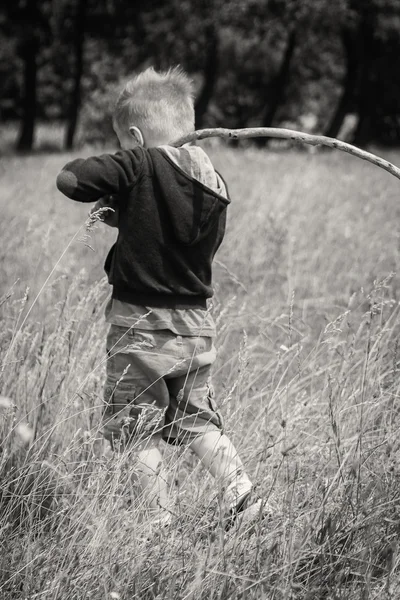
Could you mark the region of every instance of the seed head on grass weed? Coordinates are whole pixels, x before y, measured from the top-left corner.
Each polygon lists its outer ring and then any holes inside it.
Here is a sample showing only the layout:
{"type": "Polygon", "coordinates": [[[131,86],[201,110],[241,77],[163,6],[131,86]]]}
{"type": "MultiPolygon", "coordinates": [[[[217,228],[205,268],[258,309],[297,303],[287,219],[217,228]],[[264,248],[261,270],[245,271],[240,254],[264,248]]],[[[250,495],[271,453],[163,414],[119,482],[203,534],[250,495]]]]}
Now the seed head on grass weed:
{"type": "Polygon", "coordinates": [[[94,251],[91,245],[90,247],[89,240],[91,239],[91,235],[98,227],[99,222],[102,223],[109,212],[115,213],[114,209],[110,207],[102,207],[92,212],[90,212],[85,222],[85,232],[83,236],[78,240],[82,243],[89,248],[94,251]]]}

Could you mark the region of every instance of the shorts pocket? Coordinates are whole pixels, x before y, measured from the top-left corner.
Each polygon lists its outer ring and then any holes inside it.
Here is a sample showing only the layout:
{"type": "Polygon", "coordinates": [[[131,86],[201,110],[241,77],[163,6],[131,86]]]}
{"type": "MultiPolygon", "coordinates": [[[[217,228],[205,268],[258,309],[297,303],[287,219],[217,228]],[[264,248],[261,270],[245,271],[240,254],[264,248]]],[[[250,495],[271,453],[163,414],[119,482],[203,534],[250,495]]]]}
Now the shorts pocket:
{"type": "Polygon", "coordinates": [[[104,405],[102,417],[102,434],[110,443],[113,449],[117,449],[125,445],[131,435],[132,430],[130,412],[130,406],[135,398],[135,389],[130,385],[125,384],[125,387],[122,382],[116,385],[105,384],[104,392],[104,405]]]}
{"type": "Polygon", "coordinates": [[[164,411],[151,404],[135,402],[137,395],[137,390],[132,385],[121,382],[117,386],[106,385],[104,392],[104,400],[105,404],[103,412],[102,423],[102,432],[104,437],[110,442],[114,450],[122,450],[128,443],[153,434],[162,427],[162,423],[164,416],[164,411]]]}
{"type": "Polygon", "coordinates": [[[132,384],[119,381],[114,386],[107,382],[104,391],[105,410],[114,414],[124,409],[129,405],[134,402],[137,394],[136,388],[132,384]]]}

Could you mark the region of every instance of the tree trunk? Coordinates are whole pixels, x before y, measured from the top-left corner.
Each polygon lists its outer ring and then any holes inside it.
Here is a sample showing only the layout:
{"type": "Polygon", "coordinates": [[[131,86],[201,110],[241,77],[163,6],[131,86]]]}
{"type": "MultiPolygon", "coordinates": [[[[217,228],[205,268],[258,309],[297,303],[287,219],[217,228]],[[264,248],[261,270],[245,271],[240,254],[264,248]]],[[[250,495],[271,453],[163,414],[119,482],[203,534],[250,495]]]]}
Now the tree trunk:
{"type": "Polygon", "coordinates": [[[31,151],[34,143],[34,136],[37,111],[37,55],[39,47],[38,35],[36,25],[36,0],[31,0],[26,8],[26,21],[24,25],[25,32],[21,47],[21,58],[23,62],[23,80],[22,103],[22,115],[21,126],[16,148],[18,152],[23,153],[31,151]]]}
{"type": "Polygon", "coordinates": [[[195,104],[195,121],[197,129],[201,128],[203,124],[204,118],[213,95],[218,77],[219,63],[219,39],[217,30],[214,23],[212,23],[209,28],[207,37],[208,41],[207,48],[207,53],[204,71],[204,82],[200,93],[195,104]]]}
{"type": "Polygon", "coordinates": [[[343,124],[346,115],[352,110],[355,98],[355,93],[357,85],[359,60],[358,60],[357,43],[354,36],[350,30],[346,28],[342,31],[342,41],[345,53],[346,71],[343,86],[342,94],[332,119],[325,133],[325,136],[337,138],[339,132],[343,124]]]}
{"type": "MultiPolygon", "coordinates": [[[[296,44],[296,31],[292,30],[289,35],[281,66],[279,72],[273,80],[268,100],[268,104],[263,116],[261,124],[262,127],[271,127],[273,123],[278,110],[281,106],[289,76],[291,64],[296,44]]],[[[265,145],[268,141],[264,139],[258,138],[258,145],[265,145]]]]}
{"type": "Polygon", "coordinates": [[[87,0],[78,0],[75,22],[74,51],[74,81],[67,118],[67,126],[65,138],[65,148],[70,151],[73,147],[81,103],[81,83],[84,65],[84,55],[83,57],[86,25],[87,9],[87,0]]]}
{"type": "Polygon", "coordinates": [[[353,138],[352,143],[358,146],[364,147],[374,139],[374,120],[377,103],[377,91],[376,86],[371,79],[371,75],[373,71],[373,64],[374,46],[375,42],[374,37],[373,25],[365,17],[360,26],[360,36],[361,40],[360,44],[362,57],[360,76],[360,83],[357,96],[357,111],[359,119],[353,138]]]}

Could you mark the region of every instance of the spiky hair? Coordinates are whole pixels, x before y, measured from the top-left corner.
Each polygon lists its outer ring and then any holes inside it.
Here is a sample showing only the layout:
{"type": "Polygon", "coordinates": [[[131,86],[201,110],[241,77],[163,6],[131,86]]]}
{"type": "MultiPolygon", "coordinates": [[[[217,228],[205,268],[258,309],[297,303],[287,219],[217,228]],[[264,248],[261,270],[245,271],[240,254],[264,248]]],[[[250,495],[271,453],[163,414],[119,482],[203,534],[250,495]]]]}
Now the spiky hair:
{"type": "Polygon", "coordinates": [[[162,72],[157,72],[152,68],[148,68],[126,83],[116,102],[113,115],[114,126],[121,131],[126,131],[133,125],[143,129],[155,136],[171,141],[194,130],[194,107],[192,83],[190,79],[178,66],[162,72]]]}

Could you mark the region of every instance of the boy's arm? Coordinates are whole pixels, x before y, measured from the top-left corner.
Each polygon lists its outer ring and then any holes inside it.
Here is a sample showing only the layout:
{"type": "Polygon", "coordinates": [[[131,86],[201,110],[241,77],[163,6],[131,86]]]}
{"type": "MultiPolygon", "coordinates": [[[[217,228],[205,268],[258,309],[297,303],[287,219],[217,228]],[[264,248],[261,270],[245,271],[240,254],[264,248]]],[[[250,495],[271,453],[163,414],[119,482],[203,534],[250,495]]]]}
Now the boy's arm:
{"type": "Polygon", "coordinates": [[[82,202],[93,202],[104,196],[112,194],[121,195],[134,185],[140,173],[144,155],[135,150],[121,151],[114,154],[106,154],[86,159],[77,159],[67,163],[58,176],[56,181],[59,191],[71,199],[82,202]]]}

